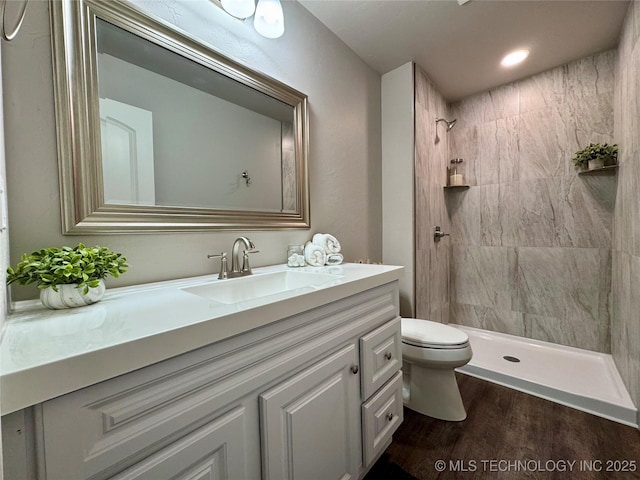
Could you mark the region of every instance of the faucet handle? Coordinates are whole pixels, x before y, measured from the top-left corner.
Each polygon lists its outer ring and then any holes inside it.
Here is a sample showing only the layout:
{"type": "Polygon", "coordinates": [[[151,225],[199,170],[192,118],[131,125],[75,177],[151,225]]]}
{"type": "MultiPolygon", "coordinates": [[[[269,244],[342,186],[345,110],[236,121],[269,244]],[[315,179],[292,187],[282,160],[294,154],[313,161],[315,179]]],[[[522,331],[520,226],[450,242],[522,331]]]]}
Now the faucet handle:
{"type": "Polygon", "coordinates": [[[247,250],[244,250],[243,255],[243,261],[242,270],[241,270],[243,273],[248,275],[252,273],[249,261],[249,254],[258,253],[259,253],[259,250],[254,247],[251,248],[247,250]]]}
{"type": "Polygon", "coordinates": [[[208,255],[207,256],[208,259],[217,258],[221,258],[221,265],[219,274],[218,279],[224,279],[228,278],[228,272],[227,253],[225,252],[221,252],[220,254],[208,255]]]}

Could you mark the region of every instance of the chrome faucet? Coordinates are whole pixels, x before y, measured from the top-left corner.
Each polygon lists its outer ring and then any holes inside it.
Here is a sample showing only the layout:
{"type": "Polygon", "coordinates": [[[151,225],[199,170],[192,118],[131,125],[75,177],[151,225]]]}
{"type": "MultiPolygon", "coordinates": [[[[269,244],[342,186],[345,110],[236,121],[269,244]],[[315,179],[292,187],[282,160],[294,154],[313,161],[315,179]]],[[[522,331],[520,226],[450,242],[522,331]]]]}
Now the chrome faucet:
{"type": "Polygon", "coordinates": [[[255,247],[255,245],[246,237],[239,237],[233,242],[231,269],[228,273],[228,277],[231,278],[242,276],[251,275],[252,273],[249,261],[249,254],[260,252],[255,247]],[[239,257],[241,244],[244,244],[242,266],[240,269],[240,262],[239,257]]]}

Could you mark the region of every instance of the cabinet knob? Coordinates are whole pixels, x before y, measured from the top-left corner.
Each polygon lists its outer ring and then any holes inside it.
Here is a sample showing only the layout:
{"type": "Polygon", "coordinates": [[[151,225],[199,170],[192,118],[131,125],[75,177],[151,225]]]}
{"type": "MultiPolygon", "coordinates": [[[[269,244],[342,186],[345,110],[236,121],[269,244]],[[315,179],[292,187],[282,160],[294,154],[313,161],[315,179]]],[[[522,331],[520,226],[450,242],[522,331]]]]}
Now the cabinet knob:
{"type": "Polygon", "coordinates": [[[391,360],[392,358],[392,352],[387,352],[384,356],[386,360],[391,360]]]}
{"type": "Polygon", "coordinates": [[[393,413],[389,412],[391,413],[388,413],[386,417],[388,421],[392,421],[394,417],[393,413]]]}
{"type": "Polygon", "coordinates": [[[351,371],[353,374],[357,374],[359,372],[359,368],[358,365],[352,365],[351,370],[351,371]]]}

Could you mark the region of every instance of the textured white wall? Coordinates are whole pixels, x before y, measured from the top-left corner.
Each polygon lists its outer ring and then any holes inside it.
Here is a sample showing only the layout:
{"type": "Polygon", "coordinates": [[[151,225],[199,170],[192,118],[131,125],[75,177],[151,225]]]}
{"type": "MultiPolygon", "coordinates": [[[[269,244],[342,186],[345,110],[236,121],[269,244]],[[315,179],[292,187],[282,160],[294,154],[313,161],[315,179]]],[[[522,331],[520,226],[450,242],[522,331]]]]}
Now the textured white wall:
{"type": "Polygon", "coordinates": [[[388,264],[403,265],[406,270],[400,282],[401,315],[410,317],[414,315],[415,306],[414,299],[415,292],[414,275],[415,259],[414,236],[414,93],[413,63],[409,62],[382,76],[382,156],[383,228],[383,261],[388,264]]]}
{"type": "MultiPolygon", "coordinates": [[[[310,146],[309,157],[311,204],[311,231],[223,232],[150,235],[65,236],[61,234],[51,62],[50,28],[47,2],[31,2],[26,21],[19,37],[3,51],[8,188],[10,217],[11,259],[14,264],[21,254],[46,246],[78,243],[101,244],[124,253],[131,263],[130,271],[117,281],[108,281],[109,286],[127,285],[217,272],[218,265],[207,260],[205,254],[230,250],[234,238],[241,234],[247,234],[261,251],[254,259],[255,266],[285,262],[287,244],[304,243],[314,232],[330,232],[340,239],[346,259],[367,258],[381,260],[380,77],[325,27],[296,2],[283,1],[287,32],[280,39],[268,40],[258,35],[250,23],[233,19],[207,0],[188,1],[135,1],[140,7],[170,22],[229,57],[279,80],[308,95],[310,110],[310,146]]],[[[19,287],[14,291],[19,298],[36,296],[35,288],[19,287]]]]}

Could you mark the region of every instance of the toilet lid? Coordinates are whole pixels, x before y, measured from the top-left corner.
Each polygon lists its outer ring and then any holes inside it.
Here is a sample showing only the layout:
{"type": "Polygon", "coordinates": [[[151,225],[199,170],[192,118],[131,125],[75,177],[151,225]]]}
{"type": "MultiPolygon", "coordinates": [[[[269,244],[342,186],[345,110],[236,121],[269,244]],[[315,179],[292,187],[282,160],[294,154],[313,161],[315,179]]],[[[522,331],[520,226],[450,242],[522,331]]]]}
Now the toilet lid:
{"type": "Polygon", "coordinates": [[[468,342],[468,336],[463,331],[447,325],[436,322],[411,318],[402,318],[401,323],[402,341],[409,344],[417,346],[437,348],[463,348],[468,342]]]}

